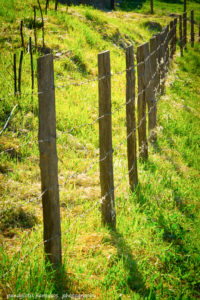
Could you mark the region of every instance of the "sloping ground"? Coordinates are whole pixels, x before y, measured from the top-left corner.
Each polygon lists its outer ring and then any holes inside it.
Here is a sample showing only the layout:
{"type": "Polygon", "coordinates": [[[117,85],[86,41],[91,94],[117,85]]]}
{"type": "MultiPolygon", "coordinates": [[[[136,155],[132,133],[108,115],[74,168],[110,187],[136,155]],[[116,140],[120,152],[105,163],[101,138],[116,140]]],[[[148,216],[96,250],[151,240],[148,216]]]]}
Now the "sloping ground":
{"type": "MultiPolygon", "coordinates": [[[[134,41],[134,47],[145,41],[163,25],[168,23],[171,18],[155,14],[152,18],[146,14],[120,11],[107,13],[84,7],[59,7],[57,14],[53,10],[53,2],[45,19],[45,46],[55,54],[55,72],[57,125],[58,141],[59,174],[60,194],[62,221],[62,234],[63,268],[60,276],[44,267],[42,237],[42,211],[40,195],[39,155],[37,145],[38,110],[37,95],[30,96],[30,57],[26,53],[23,64],[22,95],[20,99],[9,95],[13,93],[12,54],[16,53],[19,60],[20,42],[19,25],[22,18],[26,26],[24,31],[26,44],[29,36],[34,34],[31,26],[33,15],[30,3],[13,2],[9,0],[4,3],[3,9],[7,6],[6,12],[1,10],[2,29],[1,36],[1,92],[0,96],[1,126],[3,126],[13,106],[18,102],[19,106],[10,121],[8,128],[0,138],[0,152],[11,148],[13,149],[0,155],[0,184],[2,209],[1,218],[1,254],[2,297],[11,294],[44,294],[48,295],[61,294],[95,295],[99,299],[145,299],[199,298],[199,268],[199,155],[200,81],[199,77],[200,57],[198,45],[184,53],[184,58],[177,57],[171,67],[167,83],[166,95],[160,99],[158,109],[158,142],[151,148],[148,162],[139,164],[139,185],[137,193],[130,195],[128,191],[128,179],[124,179],[116,192],[117,231],[113,232],[101,226],[99,206],[93,206],[100,196],[98,163],[85,173],[92,162],[98,161],[98,122],[91,126],[81,127],[68,134],[62,133],[78,125],[93,122],[98,116],[98,85],[96,81],[76,87],[65,86],[72,82],[82,82],[97,76],[97,53],[107,49],[111,50],[111,66],[113,72],[125,70],[124,48],[134,41]],[[66,185],[66,179],[77,173],[66,185]],[[150,21],[159,24],[152,28],[150,21]]],[[[125,106],[113,115],[113,148],[126,139],[125,106]]],[[[125,102],[125,75],[112,76],[112,104],[113,110],[125,102]]],[[[125,142],[114,155],[114,173],[116,186],[127,171],[126,150],[125,142]]],[[[34,55],[34,68],[36,72],[36,64],[38,53],[34,55]]],[[[40,15],[38,10],[37,24],[40,28],[40,15]]],[[[41,38],[41,29],[38,29],[38,38],[41,38]]]]}

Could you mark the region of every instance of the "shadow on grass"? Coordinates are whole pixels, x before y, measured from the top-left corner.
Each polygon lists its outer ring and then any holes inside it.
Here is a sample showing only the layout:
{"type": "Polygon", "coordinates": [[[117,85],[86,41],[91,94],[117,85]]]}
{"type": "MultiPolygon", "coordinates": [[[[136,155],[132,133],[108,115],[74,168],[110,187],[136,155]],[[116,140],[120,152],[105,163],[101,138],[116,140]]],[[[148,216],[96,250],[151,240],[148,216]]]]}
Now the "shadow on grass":
{"type": "MultiPolygon", "coordinates": [[[[150,292],[150,290],[146,288],[145,284],[141,275],[137,268],[137,263],[132,254],[131,248],[129,246],[126,242],[122,234],[120,233],[116,230],[109,229],[110,235],[110,239],[108,242],[117,249],[117,259],[122,260],[125,271],[127,275],[127,280],[124,284],[124,293],[128,292],[126,288],[128,287],[132,290],[139,294],[144,298],[149,296],[150,292]]],[[[153,295],[151,294],[151,299],[154,299],[153,295]]]]}

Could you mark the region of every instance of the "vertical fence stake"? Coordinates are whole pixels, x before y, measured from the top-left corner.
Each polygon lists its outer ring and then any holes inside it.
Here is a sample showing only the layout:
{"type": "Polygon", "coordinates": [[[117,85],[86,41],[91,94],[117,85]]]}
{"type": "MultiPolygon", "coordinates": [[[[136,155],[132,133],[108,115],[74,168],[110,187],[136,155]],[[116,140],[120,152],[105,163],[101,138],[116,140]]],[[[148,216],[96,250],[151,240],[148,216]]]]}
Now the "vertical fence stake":
{"type": "Polygon", "coordinates": [[[23,50],[22,50],[20,55],[20,59],[18,73],[18,89],[20,95],[21,93],[21,78],[22,68],[23,54],[23,50]]]}
{"type": "Polygon", "coordinates": [[[32,86],[31,87],[33,92],[34,88],[34,74],[33,65],[33,61],[32,46],[32,41],[30,36],[29,38],[29,48],[30,54],[31,68],[31,78],[32,86]]]}
{"type": "Polygon", "coordinates": [[[174,34],[173,36],[174,30],[174,22],[172,21],[170,21],[170,57],[172,60],[173,56],[173,38],[174,34]]]}
{"type": "Polygon", "coordinates": [[[176,49],[177,35],[177,18],[175,18],[174,21],[174,55],[176,53],[176,49]]]}
{"type": "Polygon", "coordinates": [[[58,5],[58,0],[55,0],[55,11],[57,11],[58,5]]]}
{"type": "Polygon", "coordinates": [[[49,0],[46,0],[46,2],[45,9],[47,15],[47,10],[49,6],[49,0]]]}
{"type": "Polygon", "coordinates": [[[14,62],[13,66],[14,74],[14,92],[16,96],[17,93],[17,77],[16,62],[16,54],[14,54],[14,62]]]}
{"type": "Polygon", "coordinates": [[[179,18],[179,29],[180,43],[180,48],[181,56],[183,56],[183,40],[182,25],[182,15],[180,15],[179,18]]]}
{"type": "Polygon", "coordinates": [[[44,243],[44,247],[46,255],[46,259],[49,260],[53,267],[56,268],[61,262],[61,237],[60,214],[59,199],[58,176],[57,160],[56,139],[56,127],[55,104],[54,76],[53,63],[53,54],[48,54],[48,55],[38,58],[37,62],[38,74],[39,109],[39,140],[40,160],[41,180],[43,212],[44,236],[44,241],[48,241],[44,243]]]}
{"type": "Polygon", "coordinates": [[[156,91],[158,95],[160,92],[160,70],[161,54],[161,49],[160,45],[161,41],[161,33],[159,33],[155,35],[156,39],[157,51],[157,82],[156,91]]]}
{"type": "Polygon", "coordinates": [[[160,35],[161,41],[160,46],[161,46],[160,50],[161,48],[160,54],[161,52],[160,61],[160,91],[161,95],[164,95],[165,91],[165,59],[164,61],[165,57],[164,41],[165,37],[165,31],[163,31],[160,35]]]}
{"type": "Polygon", "coordinates": [[[128,160],[129,180],[129,185],[131,190],[133,191],[137,185],[138,183],[137,165],[136,144],[136,130],[135,107],[135,79],[134,56],[133,47],[132,45],[126,48],[126,70],[127,68],[126,75],[126,112],[127,134],[127,152],[128,160]]]}
{"type": "Polygon", "coordinates": [[[23,32],[23,21],[21,20],[20,30],[21,38],[21,46],[25,49],[24,41],[23,32]]]}
{"type": "Polygon", "coordinates": [[[44,39],[44,21],[42,9],[40,4],[40,0],[37,0],[40,11],[42,22],[42,34],[43,46],[43,50],[45,46],[44,39]]]}
{"type": "Polygon", "coordinates": [[[183,15],[183,33],[184,39],[183,37],[184,41],[184,49],[187,50],[187,12],[184,12],[183,15]]]}
{"type": "Polygon", "coordinates": [[[151,14],[153,14],[154,13],[153,8],[153,0],[150,1],[151,3],[150,2],[151,6],[151,14]]]}
{"type": "Polygon", "coordinates": [[[148,131],[150,138],[151,136],[150,141],[154,141],[154,133],[153,129],[154,129],[156,124],[155,117],[155,101],[154,88],[154,84],[152,68],[151,64],[153,55],[151,56],[150,57],[149,44],[148,42],[147,45],[145,53],[145,84],[146,88],[145,93],[145,100],[148,107],[148,131]]]}
{"type": "Polygon", "coordinates": [[[102,215],[102,221],[104,225],[108,225],[112,228],[115,228],[116,224],[116,219],[114,197],[114,181],[113,176],[112,137],[112,132],[111,109],[111,84],[110,61],[110,51],[106,51],[98,54],[98,65],[99,87],[99,117],[103,117],[99,119],[99,133],[100,155],[100,173],[101,195],[104,198],[101,205],[102,215]]]}
{"type": "Polygon", "coordinates": [[[137,105],[138,111],[138,132],[139,146],[140,158],[144,159],[145,161],[148,157],[148,147],[146,129],[146,109],[145,90],[146,86],[145,85],[145,62],[146,52],[148,48],[148,43],[143,44],[137,47],[137,61],[138,87],[138,101],[137,105]]]}
{"type": "Polygon", "coordinates": [[[194,47],[194,10],[192,10],[191,13],[191,47],[194,47]]]}

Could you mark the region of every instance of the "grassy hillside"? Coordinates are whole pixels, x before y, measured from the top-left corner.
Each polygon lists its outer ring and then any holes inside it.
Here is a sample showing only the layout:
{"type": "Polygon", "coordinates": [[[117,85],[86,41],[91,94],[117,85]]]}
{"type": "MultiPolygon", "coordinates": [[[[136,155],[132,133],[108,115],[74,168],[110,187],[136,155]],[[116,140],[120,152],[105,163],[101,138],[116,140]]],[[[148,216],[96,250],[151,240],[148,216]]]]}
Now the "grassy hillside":
{"type": "MultiPolygon", "coordinates": [[[[114,232],[102,226],[99,205],[95,205],[100,197],[98,155],[98,122],[72,130],[69,135],[67,131],[82,124],[91,123],[98,117],[98,82],[94,81],[78,86],[68,85],[75,82],[83,82],[97,77],[97,53],[110,49],[112,73],[119,72],[125,69],[125,47],[133,42],[135,52],[138,45],[147,41],[171,20],[170,13],[182,13],[183,7],[182,1],[171,2],[155,1],[155,13],[152,17],[149,13],[149,1],[125,2],[115,11],[99,11],[90,7],[78,6],[67,7],[59,5],[58,11],[54,12],[54,2],[50,3],[48,14],[44,14],[46,51],[52,51],[54,55],[55,84],[56,88],[57,140],[62,228],[62,240],[63,268],[58,276],[54,271],[45,268],[43,253],[42,234],[42,209],[40,195],[40,183],[39,154],[37,141],[38,129],[38,107],[36,69],[36,60],[41,54],[40,50],[34,53],[35,88],[33,94],[31,90],[30,55],[26,52],[24,56],[22,71],[22,96],[13,97],[13,54],[16,53],[18,66],[21,47],[19,26],[22,19],[25,25],[24,35],[26,46],[30,35],[34,42],[32,5],[37,5],[37,1],[2,0],[0,6],[0,21],[1,25],[0,42],[0,129],[4,125],[13,107],[18,104],[6,130],[0,135],[0,192],[1,202],[0,225],[0,270],[2,299],[9,294],[34,294],[59,295],[72,294],[92,295],[99,299],[195,299],[200,297],[199,200],[200,196],[199,153],[200,140],[199,133],[200,103],[200,45],[196,42],[194,50],[189,46],[182,59],[179,55],[179,46],[174,61],[171,65],[167,81],[166,94],[158,101],[158,142],[150,147],[149,160],[145,163],[139,162],[139,185],[137,191],[131,195],[128,189],[126,146],[125,105],[125,73],[112,76],[113,143],[114,155],[114,177],[116,186],[121,183],[115,192],[117,221],[117,228],[114,232]]],[[[200,3],[189,1],[188,8],[195,9],[195,20],[199,22],[200,3]]],[[[37,9],[37,21],[39,45],[42,45],[41,16],[37,9]]],[[[195,33],[199,32],[196,24],[195,33]]]]}

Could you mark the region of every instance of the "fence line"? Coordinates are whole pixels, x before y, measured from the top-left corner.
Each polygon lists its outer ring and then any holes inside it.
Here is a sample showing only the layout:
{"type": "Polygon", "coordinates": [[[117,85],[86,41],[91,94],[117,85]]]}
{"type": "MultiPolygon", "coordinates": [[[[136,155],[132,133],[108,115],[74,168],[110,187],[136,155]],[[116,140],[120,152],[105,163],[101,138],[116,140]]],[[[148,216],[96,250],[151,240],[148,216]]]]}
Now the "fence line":
{"type": "MultiPolygon", "coordinates": [[[[159,94],[163,94],[165,90],[165,79],[167,74],[169,63],[173,58],[173,56],[176,51],[176,37],[177,19],[176,18],[170,24],[170,32],[168,25],[161,33],[156,36],[155,41],[159,44],[156,49],[149,51],[149,42],[138,47],[138,63],[136,64],[139,84],[137,96],[138,98],[138,110],[140,105],[144,105],[142,112],[139,116],[138,125],[134,126],[132,130],[127,131],[126,139],[122,140],[113,150],[112,145],[112,136],[111,117],[114,112],[118,111],[124,106],[135,103],[135,91],[133,96],[128,98],[122,105],[111,111],[111,103],[110,80],[112,76],[124,74],[123,73],[135,75],[135,64],[133,59],[133,65],[119,72],[113,73],[110,72],[110,60],[108,51],[99,55],[99,77],[77,83],[71,83],[61,86],[55,86],[53,80],[53,60],[52,55],[48,55],[38,60],[39,86],[39,92],[28,94],[19,93],[21,96],[26,95],[38,95],[40,100],[40,131],[38,142],[40,150],[40,156],[42,181],[42,193],[38,196],[27,201],[24,205],[42,198],[44,219],[46,220],[44,240],[35,246],[26,254],[1,277],[3,278],[9,273],[23,260],[33,251],[41,245],[45,244],[45,251],[51,263],[56,267],[61,261],[61,239],[59,208],[59,196],[57,176],[57,155],[56,150],[55,113],[55,88],[64,88],[70,86],[80,86],[91,82],[98,81],[99,85],[100,105],[100,116],[90,123],[81,124],[61,133],[58,137],[66,133],[68,134],[76,129],[87,126],[91,126],[98,121],[102,127],[100,134],[103,143],[99,148],[103,147],[100,158],[88,166],[84,172],[88,172],[96,163],[100,163],[100,176],[104,176],[101,182],[101,198],[93,204],[91,208],[80,214],[64,234],[68,233],[74,225],[81,218],[91,211],[100,203],[102,208],[103,223],[115,227],[116,220],[116,216],[114,208],[114,192],[120,185],[126,176],[131,174],[135,168],[137,161],[140,157],[147,158],[148,152],[148,141],[152,142],[152,137],[155,137],[156,127],[156,121],[149,129],[149,134],[147,139],[146,132],[146,116],[157,118],[151,113],[155,111],[159,98],[159,94]],[[131,138],[135,132],[143,127],[144,128],[145,138],[142,137],[139,143],[139,151],[131,165],[128,166],[128,172],[121,177],[119,182],[114,186],[113,177],[112,154],[131,138]],[[47,120],[52,121],[48,114],[45,110],[49,103],[47,101],[45,109],[43,101],[48,100],[48,96],[53,102],[50,111],[53,117],[53,126],[50,121],[48,131],[43,122],[47,120]],[[57,210],[56,224],[53,230],[51,226],[54,221],[55,215],[55,205],[57,210]],[[42,61],[46,61],[45,66],[52,64],[48,73],[44,67],[42,61]],[[105,132],[109,126],[109,140],[104,138],[105,132]],[[152,72],[153,66],[152,61],[156,62],[155,73],[152,72]],[[54,170],[49,169],[52,162],[52,157],[54,161],[54,170]],[[49,173],[57,180],[49,180],[49,173]],[[51,207],[51,223],[47,212],[50,212],[51,207]],[[110,165],[106,166],[107,158],[110,165]],[[148,105],[148,112],[146,109],[146,102],[148,105]],[[49,153],[44,155],[48,148],[49,153]],[[169,54],[169,42],[170,44],[170,57],[169,54]],[[142,155],[146,150],[146,156],[142,155]],[[45,156],[49,156],[48,162],[45,156]],[[48,82],[48,88],[44,89],[46,86],[48,82]],[[45,115],[41,115],[42,110],[45,115]],[[54,153],[50,150],[54,148],[54,153]],[[106,186],[109,180],[110,184],[106,186]],[[55,240],[57,242],[50,243],[55,240]],[[140,53],[141,48],[143,52],[140,53]]],[[[186,14],[184,14],[184,35],[182,40],[184,45],[184,49],[186,49],[187,37],[187,23],[186,14]]],[[[68,177],[66,182],[60,187],[64,188],[69,181],[80,173],[74,173],[68,177]]],[[[13,109],[0,134],[5,130],[17,104],[13,109]]],[[[3,150],[0,154],[10,151],[15,148],[3,150]]],[[[0,99],[4,100],[12,94],[0,99]]],[[[24,145],[32,144],[33,143],[29,142],[24,145]]]]}

